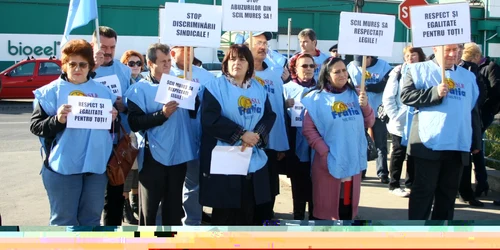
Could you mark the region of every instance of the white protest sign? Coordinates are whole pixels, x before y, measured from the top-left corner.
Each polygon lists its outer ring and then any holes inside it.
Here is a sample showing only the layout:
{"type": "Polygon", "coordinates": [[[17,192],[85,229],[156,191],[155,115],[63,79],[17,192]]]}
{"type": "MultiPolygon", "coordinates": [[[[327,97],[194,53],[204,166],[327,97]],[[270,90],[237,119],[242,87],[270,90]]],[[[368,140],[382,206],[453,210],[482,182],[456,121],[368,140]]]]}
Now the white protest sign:
{"type": "Polygon", "coordinates": [[[294,105],[291,109],[291,126],[294,127],[302,127],[302,125],[303,119],[302,114],[304,107],[302,103],[298,100],[294,100],[294,105]]]}
{"type": "Polygon", "coordinates": [[[199,88],[200,88],[200,84],[196,82],[192,82],[188,80],[181,79],[171,75],[163,74],[161,78],[159,86],[156,95],[155,100],[156,102],[165,104],[171,101],[175,101],[180,105],[177,107],[194,111],[195,107],[195,103],[199,88]]]}
{"type": "Polygon", "coordinates": [[[471,41],[471,24],[469,3],[462,3],[421,6],[415,6],[410,9],[411,14],[412,32],[412,45],[415,47],[426,47],[462,43],[466,43],[471,41]]]}
{"type": "Polygon", "coordinates": [[[220,46],[221,27],[222,17],[222,8],[217,6],[198,4],[172,3],[167,2],[165,5],[165,11],[163,16],[159,16],[163,19],[161,24],[160,39],[161,43],[168,44],[172,46],[191,46],[196,47],[219,48],[220,46]]]}
{"type": "Polygon", "coordinates": [[[107,76],[94,79],[96,81],[101,83],[106,86],[117,96],[122,96],[121,85],[117,76],[118,75],[109,75],[111,76],[107,76]]]}
{"type": "Polygon", "coordinates": [[[223,14],[223,31],[261,31],[278,32],[278,0],[222,0],[223,14]]]}
{"type": "Polygon", "coordinates": [[[241,153],[241,146],[216,146],[212,151],[212,155],[210,167],[210,174],[233,175],[242,175],[247,176],[250,162],[253,151],[252,147],[248,147],[241,153]]]}
{"type": "Polygon", "coordinates": [[[340,17],[338,52],[342,54],[352,55],[381,56],[392,57],[395,29],[395,16],[391,15],[361,13],[345,12],[341,12],[340,17]]]}
{"type": "Polygon", "coordinates": [[[68,96],[68,105],[71,105],[71,113],[68,114],[66,128],[92,129],[102,129],[107,130],[111,129],[112,120],[112,116],[111,112],[113,107],[111,100],[107,99],[78,96],[68,96]]]}

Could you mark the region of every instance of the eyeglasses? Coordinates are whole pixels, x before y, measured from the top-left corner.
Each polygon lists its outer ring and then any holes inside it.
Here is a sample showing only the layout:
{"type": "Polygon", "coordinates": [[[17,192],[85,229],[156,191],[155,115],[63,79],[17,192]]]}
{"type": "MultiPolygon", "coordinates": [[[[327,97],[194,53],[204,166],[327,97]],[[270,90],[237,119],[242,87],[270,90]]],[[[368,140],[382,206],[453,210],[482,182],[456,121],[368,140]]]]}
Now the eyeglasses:
{"type": "Polygon", "coordinates": [[[268,47],[268,42],[259,41],[254,44],[258,47],[262,46],[267,47],[268,47]]]}
{"type": "Polygon", "coordinates": [[[130,61],[126,64],[130,67],[133,67],[137,65],[139,67],[143,66],[142,65],[142,62],[140,61],[135,61],[137,62],[131,61],[130,61]]]}
{"type": "Polygon", "coordinates": [[[77,66],[81,69],[86,69],[88,67],[89,63],[85,62],[81,62],[77,63],[75,62],[69,62],[68,65],[69,65],[71,69],[75,69],[77,66]]]}
{"type": "Polygon", "coordinates": [[[299,67],[301,67],[305,69],[309,67],[310,68],[314,69],[316,66],[315,64],[303,64],[299,67]]]}

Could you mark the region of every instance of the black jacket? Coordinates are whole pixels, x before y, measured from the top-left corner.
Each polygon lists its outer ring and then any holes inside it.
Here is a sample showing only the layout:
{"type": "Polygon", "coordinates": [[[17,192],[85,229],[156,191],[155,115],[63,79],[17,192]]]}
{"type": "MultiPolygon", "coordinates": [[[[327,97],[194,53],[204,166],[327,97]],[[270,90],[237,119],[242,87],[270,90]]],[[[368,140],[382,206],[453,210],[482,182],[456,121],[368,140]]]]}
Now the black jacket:
{"type": "MultiPolygon", "coordinates": [[[[245,176],[225,175],[210,175],[211,161],[211,155],[218,139],[232,145],[239,141],[244,132],[244,128],[221,114],[222,109],[216,98],[207,89],[204,92],[201,114],[201,120],[202,130],[200,154],[200,204],[206,206],[220,208],[240,208],[242,197],[242,186],[245,176]]],[[[256,204],[261,204],[271,200],[271,195],[268,166],[267,165],[252,175],[253,179],[255,200],[256,204]]],[[[264,149],[268,141],[268,137],[276,118],[276,114],[273,112],[269,99],[266,99],[263,116],[254,129],[255,132],[259,133],[261,140],[257,146],[264,149]]]]}
{"type": "MultiPolygon", "coordinates": [[[[442,99],[439,98],[437,86],[426,89],[416,89],[411,72],[408,70],[404,79],[403,86],[401,93],[401,100],[405,105],[417,108],[434,106],[442,103],[442,99]]],[[[413,118],[408,143],[408,147],[407,151],[409,155],[430,160],[440,160],[444,155],[444,151],[434,151],[424,146],[419,136],[418,129],[418,112],[413,118]]],[[[482,144],[481,129],[481,121],[477,104],[476,105],[471,112],[472,136],[472,140],[471,151],[477,149],[481,149],[482,144]]],[[[469,164],[470,152],[461,152],[461,161],[463,165],[469,164]]]]}
{"type": "Polygon", "coordinates": [[[487,57],[485,62],[479,66],[479,73],[482,79],[487,90],[487,94],[482,110],[484,112],[488,112],[488,114],[495,115],[500,111],[500,66],[493,61],[488,57],[487,57]]]}

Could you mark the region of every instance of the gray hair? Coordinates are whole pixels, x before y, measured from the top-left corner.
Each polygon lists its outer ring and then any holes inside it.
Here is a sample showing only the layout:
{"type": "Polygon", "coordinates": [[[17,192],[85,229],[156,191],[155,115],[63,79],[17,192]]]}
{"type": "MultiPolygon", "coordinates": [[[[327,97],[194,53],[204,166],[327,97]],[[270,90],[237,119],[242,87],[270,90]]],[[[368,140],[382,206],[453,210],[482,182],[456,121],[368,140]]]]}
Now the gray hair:
{"type": "Polygon", "coordinates": [[[155,43],[150,45],[147,51],[147,60],[153,62],[151,63],[156,63],[156,59],[157,59],[156,55],[156,51],[159,50],[165,54],[167,54],[167,56],[170,52],[170,48],[168,45],[159,43],[155,43]]]}

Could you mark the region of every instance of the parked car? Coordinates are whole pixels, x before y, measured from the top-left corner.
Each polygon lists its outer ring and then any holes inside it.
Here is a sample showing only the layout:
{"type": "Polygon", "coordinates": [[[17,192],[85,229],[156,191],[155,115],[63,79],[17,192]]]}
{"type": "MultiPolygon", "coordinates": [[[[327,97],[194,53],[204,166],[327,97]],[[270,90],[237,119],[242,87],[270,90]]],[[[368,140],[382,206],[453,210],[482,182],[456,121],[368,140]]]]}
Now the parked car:
{"type": "Polygon", "coordinates": [[[222,63],[204,63],[203,62],[202,67],[216,76],[218,76],[222,71],[222,63]]]}
{"type": "Polygon", "coordinates": [[[15,64],[1,72],[0,73],[0,99],[29,99],[34,98],[33,92],[34,90],[51,82],[59,77],[61,73],[61,62],[54,57],[48,58],[36,58],[30,57],[15,64]]]}

